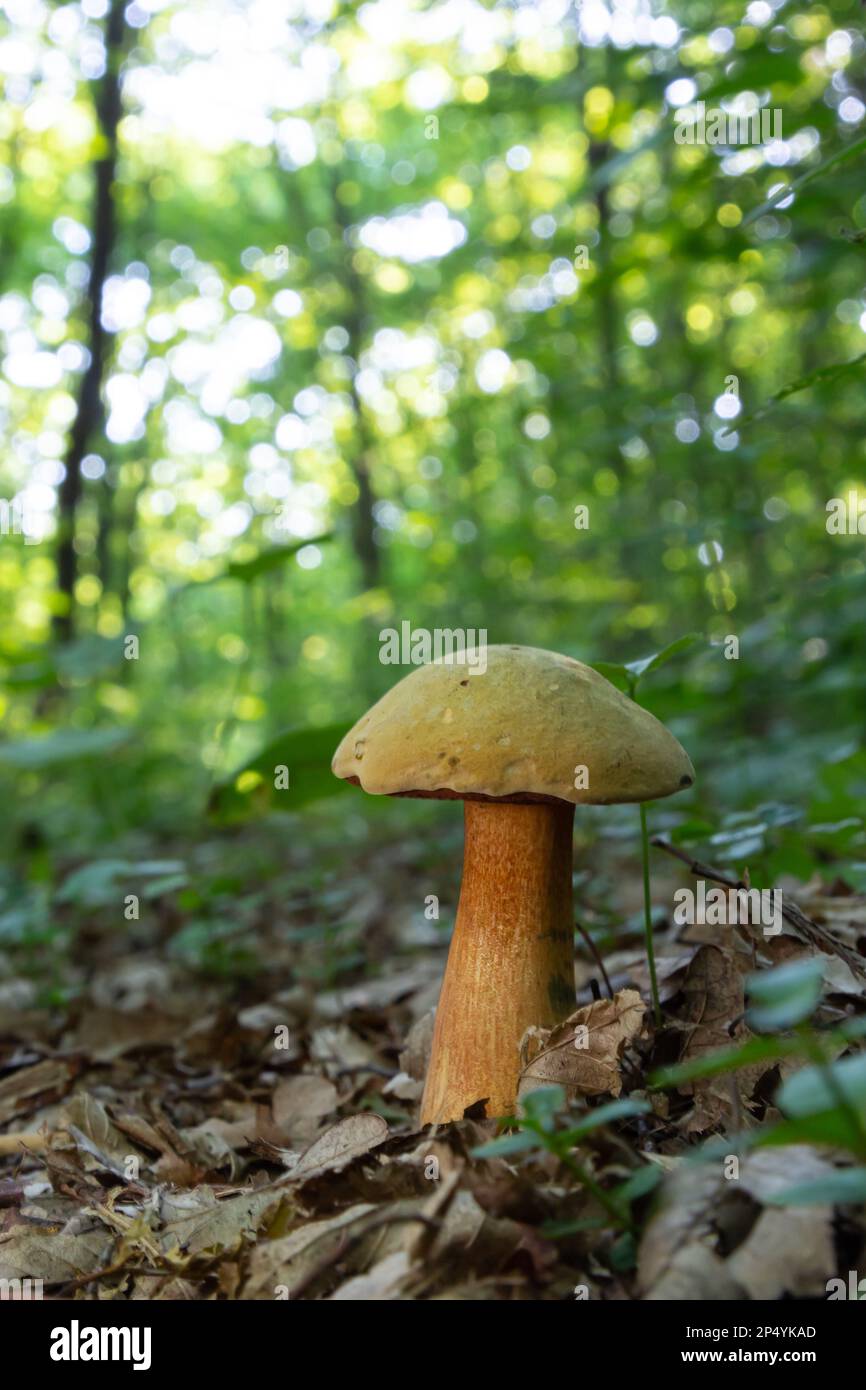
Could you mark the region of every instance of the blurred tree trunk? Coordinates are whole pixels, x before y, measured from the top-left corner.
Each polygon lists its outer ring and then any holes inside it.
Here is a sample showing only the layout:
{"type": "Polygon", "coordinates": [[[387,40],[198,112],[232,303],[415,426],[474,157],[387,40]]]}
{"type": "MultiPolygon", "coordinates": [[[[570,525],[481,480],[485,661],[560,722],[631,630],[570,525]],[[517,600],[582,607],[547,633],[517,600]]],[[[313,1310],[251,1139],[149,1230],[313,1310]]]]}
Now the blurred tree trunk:
{"type": "Polygon", "coordinates": [[[55,634],[62,642],[71,639],[75,629],[74,591],[77,574],[75,543],[76,516],[82,490],[81,465],[90,441],[103,425],[103,409],[101,391],[106,352],[106,336],[101,319],[102,296],[116,237],[116,213],[112,193],[117,161],[117,129],[121,113],[120,69],[125,33],[123,0],[112,0],[105,24],[106,68],[95,93],[95,111],[98,129],[97,144],[98,156],[94,162],[94,197],[92,227],[92,247],[87,296],[88,329],[85,344],[90,357],[80,382],[76,412],[64,460],[65,474],[59,490],[58,539],[56,557],[58,608],[54,620],[55,634]]]}
{"type": "Polygon", "coordinates": [[[128,630],[131,597],[130,584],[135,552],[135,543],[134,534],[137,522],[137,512],[139,499],[149,480],[145,472],[140,481],[123,497],[127,504],[123,509],[115,502],[113,517],[117,530],[123,533],[124,545],[120,549],[114,581],[114,589],[121,609],[124,628],[128,630]]]}
{"type": "MultiPolygon", "coordinates": [[[[622,479],[624,472],[623,459],[616,442],[616,432],[621,427],[624,403],[621,397],[622,388],[617,357],[617,338],[619,313],[613,286],[613,271],[608,245],[608,224],[610,215],[606,185],[599,184],[594,196],[598,217],[599,242],[596,253],[599,263],[599,276],[596,286],[599,335],[603,374],[603,383],[607,398],[605,409],[606,427],[609,442],[605,451],[607,463],[618,478],[622,479]]],[[[611,146],[606,142],[591,141],[589,153],[590,172],[594,174],[611,156],[611,146]]]]}
{"type": "MultiPolygon", "coordinates": [[[[361,575],[364,589],[377,588],[383,583],[380,550],[374,539],[375,524],[373,509],[377,498],[372,484],[370,466],[377,437],[367,422],[364,406],[353,377],[350,392],[355,418],[355,448],[345,460],[359,492],[351,516],[351,542],[361,575]]],[[[343,317],[343,324],[349,336],[346,352],[358,370],[363,337],[365,287],[351,262],[352,249],[345,238],[351,224],[337,195],[340,178],[338,173],[323,180],[317,190],[320,212],[341,232],[338,256],[331,267],[352,308],[343,317]]],[[[289,204],[293,223],[307,232],[310,221],[307,207],[292,180],[285,180],[281,170],[278,176],[289,204]]]]}
{"type": "Polygon", "coordinates": [[[4,283],[9,283],[9,275],[13,266],[19,263],[22,244],[26,234],[22,222],[22,211],[20,190],[23,180],[21,167],[22,145],[21,131],[17,127],[12,129],[6,145],[5,167],[11,181],[12,195],[5,201],[0,218],[0,242],[3,252],[4,283]]]}
{"type": "Polygon", "coordinates": [[[345,326],[349,336],[347,350],[356,367],[351,384],[351,394],[356,420],[355,431],[356,449],[347,462],[358,490],[352,518],[352,538],[365,589],[378,588],[382,582],[381,555],[374,536],[375,526],[373,510],[376,499],[370,472],[374,439],[367,422],[364,404],[356,385],[363,339],[364,283],[352,264],[352,249],[345,238],[350,225],[334,185],[332,189],[333,220],[341,232],[343,260],[339,274],[352,307],[350,313],[345,316],[345,326]]]}

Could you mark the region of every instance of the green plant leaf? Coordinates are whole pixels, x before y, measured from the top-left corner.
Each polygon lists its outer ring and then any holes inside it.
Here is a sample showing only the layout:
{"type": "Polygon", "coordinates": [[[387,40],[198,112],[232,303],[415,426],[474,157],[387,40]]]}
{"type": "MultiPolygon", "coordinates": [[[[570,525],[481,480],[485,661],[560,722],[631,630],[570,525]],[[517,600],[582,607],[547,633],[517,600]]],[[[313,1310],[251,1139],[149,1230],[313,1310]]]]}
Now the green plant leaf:
{"type": "Polygon", "coordinates": [[[625,664],[602,661],[592,662],[592,668],[620,689],[625,690],[629,688],[631,678],[625,664]]]}
{"type": "Polygon", "coordinates": [[[69,762],[100,757],[117,749],[129,741],[130,735],[126,729],[110,728],[111,729],[63,730],[43,738],[0,744],[0,764],[21,769],[38,770],[69,762]]]}
{"type": "Polygon", "coordinates": [[[483,1158],[506,1157],[514,1154],[528,1152],[532,1150],[544,1148],[542,1142],[538,1135],[530,1131],[522,1131],[519,1133],[500,1136],[479,1147],[474,1148],[471,1152],[472,1157],[483,1158]]]}
{"type": "Polygon", "coordinates": [[[798,178],[778,189],[771,197],[747,214],[741,225],[745,227],[775,207],[789,196],[820,177],[839,164],[866,150],[866,137],[863,137],[830,157],[798,178]]]}
{"type": "Polygon", "coordinates": [[[54,664],[59,675],[69,682],[80,683],[106,674],[122,664],[125,640],[123,636],[112,638],[105,638],[90,634],[54,650],[54,664]]]}
{"type": "Polygon", "coordinates": [[[634,1269],[637,1261],[637,1244],[635,1236],[631,1231],[627,1231],[617,1238],[611,1246],[610,1258],[611,1268],[619,1272],[626,1272],[634,1269]]]}
{"type": "Polygon", "coordinates": [[[638,679],[666,664],[676,656],[703,640],[701,634],[692,632],[684,635],[650,656],[625,664],[625,669],[633,678],[638,679]]]}
{"type": "Polygon", "coordinates": [[[566,1102],[566,1094],[562,1086],[550,1085],[533,1090],[522,1097],[520,1102],[521,1118],[527,1123],[544,1130],[551,1130],[557,1113],[562,1110],[566,1102]]]}
{"type": "Polygon", "coordinates": [[[752,1027],[761,1032],[787,1029],[811,1016],[819,1000],[823,981],[822,962],[814,957],[789,962],[773,969],[750,974],[746,980],[746,987],[753,1002],[747,1013],[747,1020],[752,1027]]]}
{"type": "Polygon", "coordinates": [[[213,789],[208,804],[208,813],[219,823],[229,823],[275,810],[294,811],[313,801],[343,793],[351,784],[333,775],[330,765],[335,749],[351,725],[337,724],[317,728],[289,730],[279,735],[231,775],[213,789]],[[288,768],[289,786],[283,789],[276,788],[276,768],[288,768]]]}
{"type": "Polygon", "coordinates": [[[608,1217],[603,1216],[582,1218],[566,1221],[556,1221],[544,1222],[539,1228],[540,1233],[547,1239],[556,1239],[583,1232],[606,1229],[608,1222],[608,1217]]]}
{"type": "Polygon", "coordinates": [[[767,1129],[753,1131],[753,1148],[773,1148],[796,1144],[826,1145],[858,1153],[862,1144],[862,1135],[849,1115],[841,1107],[818,1114],[791,1120],[784,1120],[767,1129]]]}
{"type": "Polygon", "coordinates": [[[668,837],[672,843],[680,845],[700,843],[708,840],[714,832],[714,826],[708,821],[699,819],[687,819],[668,832],[668,837]]]}
{"type": "Polygon", "coordinates": [[[840,875],[859,893],[866,893],[866,863],[860,862],[840,864],[838,868],[840,875]]]}
{"type": "Polygon", "coordinates": [[[689,1061],[668,1066],[651,1073],[648,1083],[652,1089],[665,1089],[679,1086],[696,1080],[729,1073],[765,1060],[774,1061],[787,1056],[800,1055],[803,1050],[803,1044],[799,1039],[753,1038],[742,1044],[723,1049],[689,1061]]]}
{"type": "MultiPolygon", "coordinates": [[[[753,1038],[742,1044],[722,1049],[693,1060],[659,1069],[650,1075],[648,1085],[653,1089],[663,1089],[680,1085],[699,1079],[725,1074],[764,1060],[773,1061],[792,1056],[806,1056],[808,1044],[802,1037],[772,1037],[753,1038]]],[[[827,1047],[842,1047],[866,1035],[866,1015],[847,1020],[838,1029],[811,1035],[827,1047]]]]}
{"type": "Polygon", "coordinates": [[[619,151],[606,160],[594,170],[588,184],[588,189],[594,192],[607,187],[617,177],[636,159],[648,152],[668,142],[671,138],[669,129],[663,124],[638,144],[629,149],[619,151]]]}
{"type": "Polygon", "coordinates": [[[819,1114],[837,1108],[842,1094],[850,1106],[860,1114],[866,1115],[866,1052],[827,1063],[825,1067],[808,1066],[785,1080],[776,1095],[776,1103],[785,1114],[796,1118],[819,1114]]]}
{"type": "Polygon", "coordinates": [[[800,1184],[763,1198],[767,1204],[783,1206],[834,1203],[857,1203],[866,1202],[866,1167],[839,1169],[834,1173],[825,1177],[800,1184]]]}
{"type": "Polygon", "coordinates": [[[181,861],[175,860],[134,862],[120,859],[93,860],[68,875],[56,897],[58,903],[74,903],[81,906],[94,907],[117,903],[119,894],[118,881],[138,887],[141,880],[147,881],[147,889],[141,895],[152,897],[182,886],[187,882],[186,865],[181,861]]]}
{"type": "Polygon", "coordinates": [[[789,397],[820,383],[830,383],[846,375],[857,373],[862,374],[862,368],[866,360],[866,351],[856,357],[847,361],[825,365],[790,383],[768,398],[763,405],[743,416],[738,417],[735,423],[725,428],[721,433],[726,433],[732,429],[740,429],[743,425],[762,418],[769,413],[780,403],[789,397]]]}
{"type": "Polygon", "coordinates": [[[651,1108],[647,1102],[629,1098],[622,1098],[603,1105],[587,1113],[586,1117],[575,1125],[557,1135],[557,1145],[563,1148],[572,1146],[586,1136],[599,1128],[619,1119],[648,1113],[651,1108]]]}
{"type": "Polygon", "coordinates": [[[704,640],[700,633],[688,633],[649,656],[627,663],[612,662],[603,660],[591,663],[593,669],[619,688],[632,694],[639,680],[646,674],[665,664],[683,651],[704,640]]]}
{"type": "Polygon", "coordinates": [[[720,1161],[730,1154],[744,1154],[761,1148],[775,1148],[804,1144],[829,1146],[861,1154],[862,1135],[850,1116],[841,1107],[815,1115],[794,1119],[787,1119],[758,1128],[713,1137],[686,1155],[685,1162],[689,1164],[701,1164],[720,1161]]]}
{"type": "Polygon", "coordinates": [[[279,545],[265,550],[251,560],[230,563],[221,578],[232,578],[244,583],[250,583],[260,575],[278,568],[299,551],[309,545],[321,545],[333,539],[333,533],[328,532],[321,535],[283,545],[279,545]]]}
{"type": "Polygon", "coordinates": [[[191,591],[196,590],[231,579],[244,583],[251,583],[260,575],[278,568],[308,545],[321,545],[333,539],[334,532],[323,533],[323,534],[267,548],[249,560],[231,562],[219,573],[205,579],[193,581],[175,588],[171,597],[176,598],[191,591]]]}
{"type": "Polygon", "coordinates": [[[639,1168],[624,1182],[613,1190],[611,1195],[617,1200],[627,1205],[652,1191],[661,1182],[663,1175],[662,1169],[653,1164],[645,1164],[639,1168]]]}

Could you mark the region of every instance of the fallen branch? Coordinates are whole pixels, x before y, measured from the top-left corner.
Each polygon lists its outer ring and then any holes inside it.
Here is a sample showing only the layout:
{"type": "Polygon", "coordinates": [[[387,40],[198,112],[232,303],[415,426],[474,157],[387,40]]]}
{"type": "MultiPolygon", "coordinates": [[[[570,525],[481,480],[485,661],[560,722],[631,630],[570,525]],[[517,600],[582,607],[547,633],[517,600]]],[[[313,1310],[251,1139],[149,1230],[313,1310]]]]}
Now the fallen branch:
{"type": "MultiPolygon", "coordinates": [[[[818,950],[839,956],[852,972],[866,981],[866,967],[860,958],[826,929],[805,914],[796,903],[792,902],[782,894],[782,915],[793,929],[796,935],[818,950]]],[[[698,860],[658,835],[651,840],[651,844],[683,862],[696,877],[706,879],[735,890],[748,890],[755,886],[750,882],[736,878],[698,860]]]]}
{"type": "Polygon", "coordinates": [[[15,1154],[22,1148],[26,1151],[37,1152],[45,1151],[49,1145],[49,1141],[47,1137],[39,1133],[22,1131],[0,1134],[0,1156],[15,1154]]]}
{"type": "Polygon", "coordinates": [[[575,924],[590,951],[599,969],[608,992],[609,996],[612,1000],[615,994],[602,957],[596,945],[588,931],[583,927],[578,920],[575,924]]]}

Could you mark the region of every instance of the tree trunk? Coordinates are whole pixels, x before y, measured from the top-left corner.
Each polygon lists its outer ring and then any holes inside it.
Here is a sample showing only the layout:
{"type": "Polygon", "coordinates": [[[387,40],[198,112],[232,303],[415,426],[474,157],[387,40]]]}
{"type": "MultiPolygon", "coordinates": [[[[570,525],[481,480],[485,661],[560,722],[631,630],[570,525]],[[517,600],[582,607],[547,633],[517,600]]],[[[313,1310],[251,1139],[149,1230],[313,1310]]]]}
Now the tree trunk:
{"type": "Polygon", "coordinates": [[[101,154],[94,164],[94,200],[92,226],[92,248],[87,297],[88,331],[85,339],[90,358],[80,382],[76,412],[64,460],[65,474],[59,490],[58,536],[56,557],[57,589],[60,601],[54,621],[56,637],[67,642],[75,633],[74,589],[77,576],[77,557],[75,547],[75,522],[82,489],[81,464],[91,440],[103,424],[101,391],[106,351],[106,336],[101,319],[102,296],[116,237],[116,215],[112,190],[117,165],[117,129],[121,113],[120,68],[124,37],[124,0],[112,0],[105,24],[106,69],[97,89],[95,104],[101,154]]]}
{"type": "MultiPolygon", "coordinates": [[[[375,441],[366,420],[364,404],[352,377],[351,393],[356,419],[356,446],[353,457],[347,459],[359,492],[352,518],[352,538],[365,589],[376,588],[382,583],[381,555],[374,537],[375,526],[373,508],[376,498],[369,469],[375,441]]],[[[348,352],[359,371],[363,337],[363,316],[362,307],[365,293],[363,281],[352,265],[351,250],[345,240],[350,225],[336,192],[336,186],[331,189],[333,217],[343,236],[344,264],[340,273],[353,309],[345,318],[346,329],[349,334],[348,352]]]]}
{"type": "MultiPolygon", "coordinates": [[[[621,428],[623,405],[621,398],[622,389],[617,356],[618,309],[612,281],[612,260],[605,239],[608,235],[607,227],[610,216],[606,186],[598,186],[594,199],[598,213],[599,240],[597,254],[600,270],[596,291],[599,315],[598,325],[604,376],[603,383],[606,395],[605,415],[608,440],[605,450],[607,462],[617,477],[622,479],[624,470],[623,460],[616,442],[616,433],[621,428]]],[[[592,142],[589,154],[590,169],[594,172],[604,164],[610,155],[610,146],[606,143],[592,142]]]]}

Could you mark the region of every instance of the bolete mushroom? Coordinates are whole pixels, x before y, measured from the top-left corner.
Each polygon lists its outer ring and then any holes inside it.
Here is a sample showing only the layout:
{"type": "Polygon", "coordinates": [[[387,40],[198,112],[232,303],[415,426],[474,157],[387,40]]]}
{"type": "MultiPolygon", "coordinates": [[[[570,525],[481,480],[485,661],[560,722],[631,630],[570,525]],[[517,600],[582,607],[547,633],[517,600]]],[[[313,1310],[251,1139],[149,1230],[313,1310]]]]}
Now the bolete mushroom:
{"type": "Polygon", "coordinates": [[[685,751],[663,725],[594,670],[567,656],[525,646],[488,646],[485,670],[448,658],[417,668],[386,693],[344,737],[333,758],[333,772],[374,794],[464,800],[465,828],[463,876],[455,927],[436,1016],[431,1059],[422,1103],[421,1124],[460,1120],[468,1107],[484,1100],[488,1117],[513,1113],[519,1072],[519,1042],[529,1025],[550,1026],[568,1016],[575,1006],[573,958],[572,839],[575,804],[637,802],[666,796],[692,784],[695,772],[685,751]]]}

